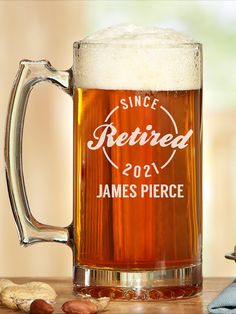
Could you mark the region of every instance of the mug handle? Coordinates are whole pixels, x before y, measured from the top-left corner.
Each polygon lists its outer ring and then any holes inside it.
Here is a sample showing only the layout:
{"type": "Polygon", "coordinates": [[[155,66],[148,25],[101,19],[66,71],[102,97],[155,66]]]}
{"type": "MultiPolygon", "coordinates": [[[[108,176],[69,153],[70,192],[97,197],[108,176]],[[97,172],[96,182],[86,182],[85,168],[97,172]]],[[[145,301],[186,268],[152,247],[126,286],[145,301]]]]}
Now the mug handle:
{"type": "Polygon", "coordinates": [[[22,143],[24,119],[29,95],[33,87],[38,83],[45,81],[51,82],[61,88],[63,91],[72,96],[73,89],[72,86],[72,70],[62,71],[58,71],[52,67],[49,61],[45,60],[36,61],[22,60],[20,63],[18,72],[12,89],[9,106],[6,126],[5,147],[5,163],[7,183],[11,205],[18,232],[20,243],[25,246],[38,242],[59,242],[72,246],[72,224],[67,227],[57,227],[43,224],[37,221],[32,215],[27,197],[24,180],[22,161],[22,143]]]}

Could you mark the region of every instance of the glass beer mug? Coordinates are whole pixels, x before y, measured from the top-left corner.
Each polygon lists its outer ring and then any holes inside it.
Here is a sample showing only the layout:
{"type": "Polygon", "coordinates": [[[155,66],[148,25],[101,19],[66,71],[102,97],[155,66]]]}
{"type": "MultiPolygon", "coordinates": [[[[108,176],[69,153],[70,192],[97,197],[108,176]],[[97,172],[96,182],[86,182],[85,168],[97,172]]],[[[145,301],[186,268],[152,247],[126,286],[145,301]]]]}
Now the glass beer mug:
{"type": "Polygon", "coordinates": [[[131,300],[151,300],[188,297],[200,293],[202,284],[201,262],[202,233],[201,140],[202,136],[201,119],[202,60],[201,45],[171,30],[130,26],[119,26],[101,32],[74,43],[73,67],[67,71],[58,71],[47,61],[22,60],[11,94],[7,124],[5,155],[7,179],[12,208],[21,243],[27,245],[38,242],[60,242],[69,245],[73,252],[74,274],[74,292],[96,296],[109,296],[113,299],[131,300]],[[28,97],[34,85],[43,81],[51,82],[73,97],[74,115],[74,184],[73,223],[65,228],[46,225],[39,222],[32,216],[26,194],[22,166],[22,132],[28,97]]]}

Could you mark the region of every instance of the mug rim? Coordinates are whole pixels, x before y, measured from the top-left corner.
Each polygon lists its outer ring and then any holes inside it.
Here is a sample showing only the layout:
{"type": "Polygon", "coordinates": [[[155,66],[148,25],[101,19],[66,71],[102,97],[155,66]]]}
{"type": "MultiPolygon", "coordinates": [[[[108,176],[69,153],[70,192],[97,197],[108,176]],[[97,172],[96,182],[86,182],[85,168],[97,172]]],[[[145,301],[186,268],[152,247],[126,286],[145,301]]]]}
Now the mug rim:
{"type": "Polygon", "coordinates": [[[190,42],[184,43],[186,42],[178,43],[168,43],[162,43],[164,44],[159,43],[147,44],[143,42],[124,42],[106,42],[79,40],[80,41],[75,41],[73,44],[73,48],[78,50],[81,45],[92,46],[101,46],[114,47],[118,46],[126,48],[129,47],[137,47],[154,48],[158,50],[161,49],[166,49],[183,48],[190,47],[194,48],[199,47],[197,48],[202,48],[203,44],[199,42],[190,42]]]}

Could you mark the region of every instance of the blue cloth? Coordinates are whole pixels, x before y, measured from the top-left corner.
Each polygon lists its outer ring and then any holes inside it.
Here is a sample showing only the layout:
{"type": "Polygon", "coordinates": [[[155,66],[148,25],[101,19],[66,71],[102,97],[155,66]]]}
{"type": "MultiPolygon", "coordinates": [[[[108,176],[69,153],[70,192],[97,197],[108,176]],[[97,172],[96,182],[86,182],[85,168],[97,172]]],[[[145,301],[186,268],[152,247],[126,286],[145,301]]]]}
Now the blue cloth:
{"type": "Polygon", "coordinates": [[[208,309],[209,313],[216,314],[236,314],[236,283],[234,280],[234,282],[224,289],[208,306],[208,309]]]}

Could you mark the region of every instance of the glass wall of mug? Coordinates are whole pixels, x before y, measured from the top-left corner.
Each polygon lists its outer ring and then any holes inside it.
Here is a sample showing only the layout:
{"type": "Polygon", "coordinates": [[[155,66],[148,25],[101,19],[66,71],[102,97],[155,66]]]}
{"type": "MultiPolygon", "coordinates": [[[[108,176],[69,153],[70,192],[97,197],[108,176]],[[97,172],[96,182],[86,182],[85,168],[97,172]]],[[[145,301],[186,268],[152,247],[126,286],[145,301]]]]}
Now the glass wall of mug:
{"type": "Polygon", "coordinates": [[[136,43],[91,43],[82,41],[74,44],[74,178],[74,288],[76,292],[90,294],[94,296],[109,296],[115,299],[124,299],[153,300],[163,298],[175,298],[188,297],[200,293],[202,285],[201,259],[202,241],[202,228],[201,143],[202,133],[201,122],[202,68],[201,44],[195,43],[182,43],[171,45],[136,43]]]}

